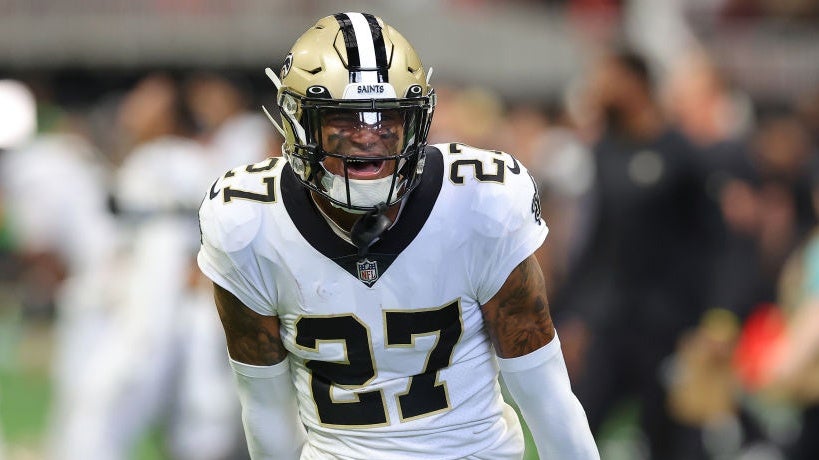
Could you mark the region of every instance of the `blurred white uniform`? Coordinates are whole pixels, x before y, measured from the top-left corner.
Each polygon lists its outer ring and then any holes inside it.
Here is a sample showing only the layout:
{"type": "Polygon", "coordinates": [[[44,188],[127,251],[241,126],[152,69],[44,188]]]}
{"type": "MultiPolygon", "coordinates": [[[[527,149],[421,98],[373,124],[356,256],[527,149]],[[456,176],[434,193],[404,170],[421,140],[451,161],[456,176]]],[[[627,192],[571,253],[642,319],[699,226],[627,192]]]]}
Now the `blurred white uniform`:
{"type": "Polygon", "coordinates": [[[85,388],[81,401],[85,411],[73,422],[74,435],[71,443],[56,452],[58,458],[114,460],[128,458],[131,448],[151,424],[167,416],[169,449],[175,459],[226,459],[233,453],[240,435],[238,402],[232,389],[232,374],[227,366],[224,340],[209,289],[198,290],[191,281],[192,265],[199,234],[195,211],[212,175],[205,151],[198,143],[183,138],[164,137],[137,147],[126,159],[116,177],[115,194],[121,217],[125,257],[118,285],[117,311],[109,336],[99,343],[97,352],[90,356],[88,366],[94,377],[85,388]]]}
{"type": "MultiPolygon", "coordinates": [[[[16,148],[25,143],[33,136],[36,130],[36,103],[32,92],[20,82],[13,80],[0,80],[0,154],[5,155],[4,150],[16,148]]],[[[0,460],[5,459],[5,444],[2,429],[0,429],[0,460]]],[[[7,190],[3,190],[0,196],[3,200],[4,207],[8,200],[7,190]]],[[[0,164],[0,175],[5,167],[0,164]]],[[[4,185],[6,181],[0,182],[0,188],[4,185]]],[[[6,217],[6,209],[2,214],[6,217]]],[[[0,161],[5,161],[4,157],[0,161]]]]}
{"type": "Polygon", "coordinates": [[[53,365],[53,375],[55,392],[52,413],[55,438],[64,438],[66,421],[72,418],[71,414],[83,410],[76,403],[80,389],[92,378],[86,367],[88,353],[95,349],[107,327],[111,309],[110,286],[116,281],[110,270],[118,239],[115,223],[107,204],[107,173],[94,149],[80,137],[68,135],[41,136],[22,147],[6,153],[1,160],[4,203],[21,250],[31,253],[49,252],[57,254],[66,265],[67,275],[56,297],[56,337],[53,365]]]}
{"type": "Polygon", "coordinates": [[[278,315],[297,394],[300,415],[309,432],[301,459],[416,459],[421,458],[519,460],[523,453],[523,441],[517,415],[502,401],[494,352],[485,329],[480,306],[495,295],[512,270],[542,244],[548,230],[540,218],[535,186],[526,169],[508,155],[455,144],[428,147],[422,183],[411,194],[394,226],[377,241],[363,261],[357,257],[355,248],[334,233],[317,211],[286,160],[273,158],[245,168],[235,168],[214,184],[199,213],[203,237],[198,259],[201,271],[260,315],[278,315]]]}
{"type": "Polygon", "coordinates": [[[271,142],[271,132],[270,123],[263,116],[246,112],[243,112],[232,117],[224,122],[215,132],[208,145],[211,151],[211,158],[210,162],[214,172],[213,177],[236,166],[258,162],[276,152],[270,152],[271,142]]]}

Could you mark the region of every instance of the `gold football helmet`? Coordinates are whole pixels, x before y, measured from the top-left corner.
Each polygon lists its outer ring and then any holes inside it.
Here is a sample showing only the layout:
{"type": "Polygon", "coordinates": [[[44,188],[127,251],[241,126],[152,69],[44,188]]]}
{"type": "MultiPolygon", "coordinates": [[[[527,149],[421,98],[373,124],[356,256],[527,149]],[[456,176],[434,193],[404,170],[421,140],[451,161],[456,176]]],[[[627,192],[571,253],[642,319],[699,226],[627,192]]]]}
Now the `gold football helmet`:
{"type": "Polygon", "coordinates": [[[321,19],[298,39],[287,56],[278,75],[269,68],[265,71],[276,87],[281,125],[264,109],[284,137],[283,152],[302,184],[327,198],[331,203],[350,212],[362,213],[395,204],[408,195],[419,182],[423,169],[426,140],[435,105],[435,96],[416,52],[404,37],[378,17],[360,13],[340,13],[321,19]],[[328,162],[339,166],[334,173],[327,168],[328,162]],[[365,143],[378,143],[378,148],[365,147],[365,143]],[[357,135],[368,140],[349,139],[357,135]]]}

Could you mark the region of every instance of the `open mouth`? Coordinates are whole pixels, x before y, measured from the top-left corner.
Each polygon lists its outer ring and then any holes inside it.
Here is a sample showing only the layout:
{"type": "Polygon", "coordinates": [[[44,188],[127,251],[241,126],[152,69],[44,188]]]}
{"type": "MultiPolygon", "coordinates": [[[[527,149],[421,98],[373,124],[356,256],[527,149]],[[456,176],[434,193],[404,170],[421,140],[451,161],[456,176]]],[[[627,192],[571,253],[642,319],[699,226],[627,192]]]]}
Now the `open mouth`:
{"type": "Polygon", "coordinates": [[[359,159],[347,159],[347,168],[349,177],[354,179],[367,178],[372,178],[379,175],[384,168],[385,160],[372,160],[364,158],[359,159]]]}

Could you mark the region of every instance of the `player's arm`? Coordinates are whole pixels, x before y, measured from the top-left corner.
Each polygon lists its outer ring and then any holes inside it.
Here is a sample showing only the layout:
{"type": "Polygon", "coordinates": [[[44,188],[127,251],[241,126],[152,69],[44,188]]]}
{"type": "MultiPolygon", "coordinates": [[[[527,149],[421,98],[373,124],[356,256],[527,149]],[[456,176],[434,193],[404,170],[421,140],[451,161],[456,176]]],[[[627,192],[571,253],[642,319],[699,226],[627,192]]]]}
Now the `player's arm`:
{"type": "Polygon", "coordinates": [[[214,283],[214,294],[216,306],[225,331],[228,349],[231,359],[243,363],[258,366],[271,366],[281,362],[287,357],[287,352],[281,340],[279,328],[279,320],[277,316],[264,316],[245,306],[241,301],[228,291],[214,283]]]}
{"type": "Polygon", "coordinates": [[[511,273],[496,295],[482,307],[483,314],[488,333],[499,357],[499,366],[508,390],[520,408],[524,418],[532,433],[541,458],[580,459],[599,459],[599,455],[583,409],[576,397],[572,392],[559,341],[553,326],[548,307],[544,278],[536,258],[532,255],[519,264],[511,273]]]}
{"type": "Polygon", "coordinates": [[[278,317],[261,315],[246,306],[230,292],[214,283],[215,302],[225,331],[230,361],[236,375],[237,387],[242,407],[242,418],[250,454],[253,460],[266,459],[298,459],[306,436],[303,425],[299,417],[295,391],[290,375],[287,353],[280,336],[278,317]]]}

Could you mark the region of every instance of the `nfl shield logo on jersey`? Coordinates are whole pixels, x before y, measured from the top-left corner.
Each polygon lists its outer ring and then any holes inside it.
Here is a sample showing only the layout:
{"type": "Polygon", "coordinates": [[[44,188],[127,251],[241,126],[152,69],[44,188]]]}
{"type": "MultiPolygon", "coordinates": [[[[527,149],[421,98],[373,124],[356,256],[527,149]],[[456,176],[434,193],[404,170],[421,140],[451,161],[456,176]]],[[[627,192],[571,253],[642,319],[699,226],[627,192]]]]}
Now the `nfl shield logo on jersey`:
{"type": "Polygon", "coordinates": [[[356,263],[358,277],[361,281],[370,286],[376,282],[379,276],[377,262],[364,259],[356,263]]]}

